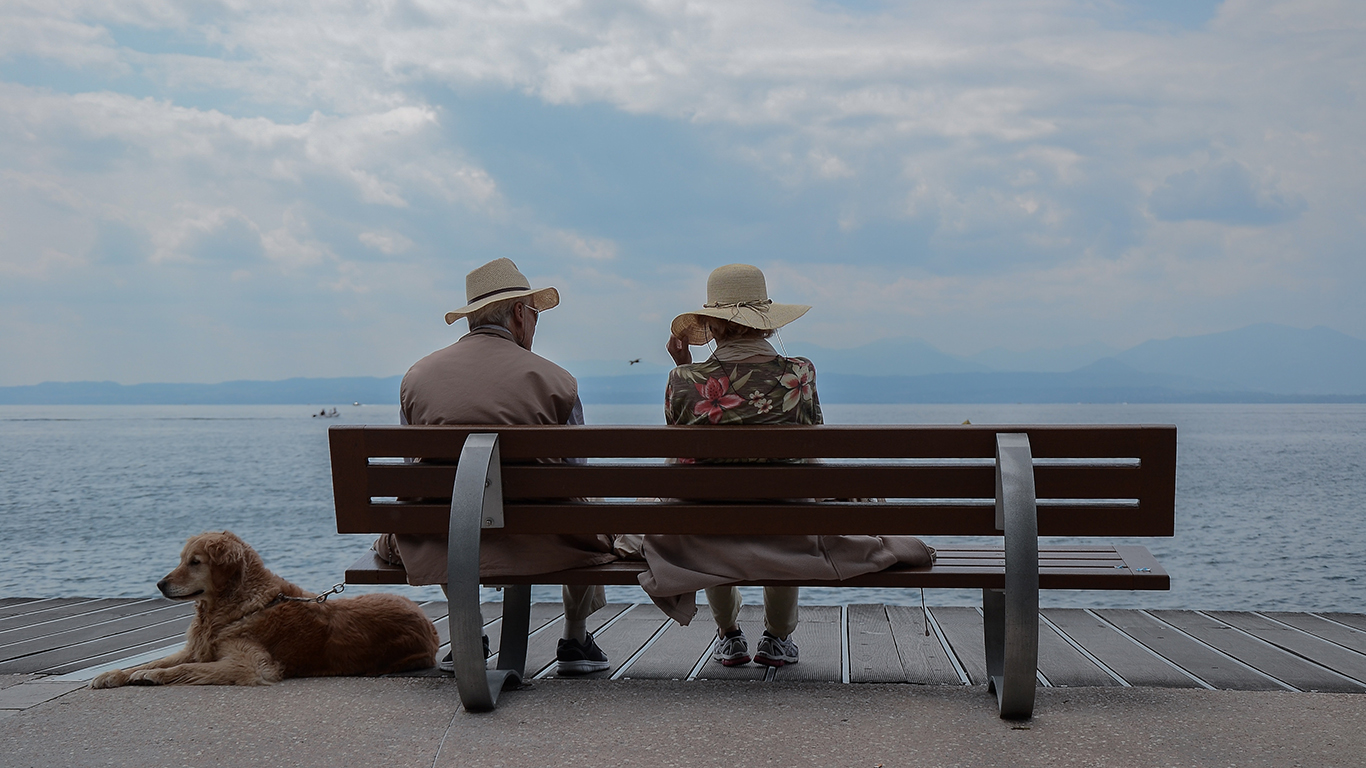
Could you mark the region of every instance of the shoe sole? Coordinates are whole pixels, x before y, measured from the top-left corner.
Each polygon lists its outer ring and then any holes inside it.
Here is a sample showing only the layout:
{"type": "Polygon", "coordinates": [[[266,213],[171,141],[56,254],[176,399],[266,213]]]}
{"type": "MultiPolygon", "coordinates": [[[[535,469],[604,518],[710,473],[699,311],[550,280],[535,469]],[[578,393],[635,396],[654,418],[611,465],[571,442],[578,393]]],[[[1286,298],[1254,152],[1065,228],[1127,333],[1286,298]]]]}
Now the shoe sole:
{"type": "Polygon", "coordinates": [[[610,668],[610,662],[606,661],[585,661],[561,661],[557,662],[557,674],[567,676],[588,674],[606,670],[610,668]]]}
{"type": "Polygon", "coordinates": [[[798,659],[791,659],[775,658],[764,656],[756,656],[753,659],[755,663],[772,667],[780,667],[791,664],[796,664],[798,659]]]}
{"type": "Polygon", "coordinates": [[[743,656],[728,658],[714,656],[713,658],[724,666],[729,667],[739,666],[749,663],[752,658],[748,655],[743,656]]]}

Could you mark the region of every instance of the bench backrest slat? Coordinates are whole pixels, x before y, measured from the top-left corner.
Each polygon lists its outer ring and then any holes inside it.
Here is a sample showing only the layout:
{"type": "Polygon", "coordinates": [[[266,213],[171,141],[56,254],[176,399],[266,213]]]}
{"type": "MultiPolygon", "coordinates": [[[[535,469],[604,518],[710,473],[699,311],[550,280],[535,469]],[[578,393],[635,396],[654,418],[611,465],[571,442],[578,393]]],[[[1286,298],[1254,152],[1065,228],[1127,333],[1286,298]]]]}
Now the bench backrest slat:
{"type": "Polygon", "coordinates": [[[592,426],[565,428],[556,426],[462,425],[385,427],[342,425],[331,430],[362,432],[366,452],[373,457],[401,457],[415,450],[430,459],[457,460],[466,435],[475,432],[499,432],[500,453],[505,461],[561,456],[608,458],[655,458],[689,456],[711,458],[992,458],[995,452],[995,435],[1000,432],[1028,432],[1034,458],[1100,458],[1139,455],[1145,448],[1143,435],[1146,431],[1175,432],[1174,425],[1091,425],[833,426],[755,426],[733,427],[687,426],[592,426]],[[743,430],[743,440],[724,433],[743,430]]]}
{"type": "MultiPolygon", "coordinates": [[[[994,487],[994,467],[928,466],[752,465],[626,466],[505,465],[502,472],[504,500],[556,497],[652,497],[710,499],[735,498],[735,483],[746,482],[744,496],[758,498],[981,498],[983,489],[994,487]]],[[[1137,467],[1041,466],[1034,471],[1038,497],[1048,499],[1139,498],[1145,494],[1145,477],[1137,467]]],[[[369,494],[375,497],[449,497],[455,474],[455,466],[427,465],[370,467],[369,494]]]]}

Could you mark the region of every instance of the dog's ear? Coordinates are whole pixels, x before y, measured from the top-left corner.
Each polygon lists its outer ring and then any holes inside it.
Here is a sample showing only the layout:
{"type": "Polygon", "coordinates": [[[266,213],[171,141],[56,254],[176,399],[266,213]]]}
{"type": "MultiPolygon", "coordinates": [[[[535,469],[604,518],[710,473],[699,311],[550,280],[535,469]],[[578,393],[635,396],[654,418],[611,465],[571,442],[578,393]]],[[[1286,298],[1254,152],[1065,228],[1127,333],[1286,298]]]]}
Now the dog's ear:
{"type": "Polygon", "coordinates": [[[228,531],[205,534],[201,543],[210,564],[217,566],[231,567],[240,569],[247,561],[247,545],[240,538],[228,531]]]}

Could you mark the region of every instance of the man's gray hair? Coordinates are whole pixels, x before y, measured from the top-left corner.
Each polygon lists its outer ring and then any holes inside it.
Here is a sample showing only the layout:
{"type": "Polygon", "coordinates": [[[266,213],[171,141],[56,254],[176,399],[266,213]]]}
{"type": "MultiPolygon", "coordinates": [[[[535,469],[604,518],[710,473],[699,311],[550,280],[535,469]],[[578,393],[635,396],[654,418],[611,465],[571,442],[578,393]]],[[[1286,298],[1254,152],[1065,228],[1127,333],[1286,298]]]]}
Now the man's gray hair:
{"type": "Polygon", "coordinates": [[[470,330],[482,325],[497,325],[510,329],[513,309],[517,303],[524,303],[528,300],[524,298],[513,298],[492,303],[480,309],[470,313],[467,317],[470,330]]]}

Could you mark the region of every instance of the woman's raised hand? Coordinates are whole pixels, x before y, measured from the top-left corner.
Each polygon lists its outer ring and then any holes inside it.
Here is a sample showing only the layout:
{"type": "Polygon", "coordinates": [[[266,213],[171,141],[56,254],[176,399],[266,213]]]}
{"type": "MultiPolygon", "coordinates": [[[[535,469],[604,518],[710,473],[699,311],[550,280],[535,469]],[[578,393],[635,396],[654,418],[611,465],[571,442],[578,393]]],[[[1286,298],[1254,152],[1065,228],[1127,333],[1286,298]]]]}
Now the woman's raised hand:
{"type": "Polygon", "coordinates": [[[666,349],[674,361],[676,365],[684,365],[692,363],[692,355],[689,346],[685,340],[679,337],[671,335],[666,345],[666,349]]]}

